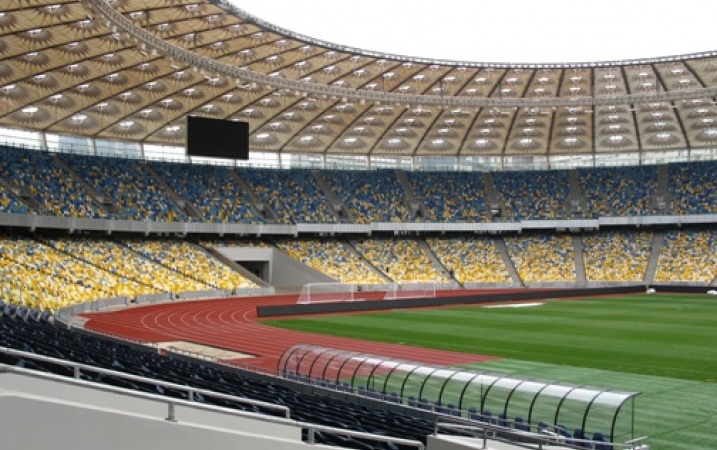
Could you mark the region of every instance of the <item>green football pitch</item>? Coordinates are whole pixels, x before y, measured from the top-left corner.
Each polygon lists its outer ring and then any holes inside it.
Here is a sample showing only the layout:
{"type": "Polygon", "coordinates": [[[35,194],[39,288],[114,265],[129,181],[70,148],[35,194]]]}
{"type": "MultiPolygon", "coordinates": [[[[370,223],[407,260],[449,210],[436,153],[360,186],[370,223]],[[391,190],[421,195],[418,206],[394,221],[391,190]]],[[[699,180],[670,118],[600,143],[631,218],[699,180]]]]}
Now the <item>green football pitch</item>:
{"type": "Polygon", "coordinates": [[[635,404],[635,436],[648,435],[652,449],[699,450],[717,448],[717,298],[704,295],[675,295],[660,294],[548,301],[529,307],[471,307],[401,310],[380,313],[316,316],[286,320],[267,320],[263,323],[283,328],[370,340],[495,356],[499,359],[469,366],[472,371],[492,372],[547,381],[599,387],[614,390],[640,392],[635,404]]]}

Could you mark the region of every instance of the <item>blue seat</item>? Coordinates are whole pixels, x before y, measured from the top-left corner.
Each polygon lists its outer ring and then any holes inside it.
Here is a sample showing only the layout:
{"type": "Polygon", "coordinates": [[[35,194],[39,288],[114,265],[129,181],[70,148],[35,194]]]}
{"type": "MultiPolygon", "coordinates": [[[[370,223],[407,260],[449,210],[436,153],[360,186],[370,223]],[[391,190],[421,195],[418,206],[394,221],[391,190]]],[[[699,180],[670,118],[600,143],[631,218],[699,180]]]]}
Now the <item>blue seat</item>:
{"type": "Polygon", "coordinates": [[[594,446],[594,450],[613,450],[612,446],[605,438],[602,432],[596,431],[593,435],[592,439],[595,443],[594,446]]]}
{"type": "Polygon", "coordinates": [[[482,420],[483,422],[491,424],[496,425],[498,424],[498,420],[494,417],[491,411],[492,410],[484,410],[482,416],[482,420]]]}
{"type": "Polygon", "coordinates": [[[586,448],[591,446],[589,443],[585,442],[581,442],[579,441],[588,439],[585,434],[583,430],[579,428],[576,428],[573,433],[573,437],[574,441],[571,443],[574,445],[580,447],[586,448]]]}
{"type": "Polygon", "coordinates": [[[507,418],[507,417],[504,413],[500,413],[498,417],[498,425],[506,427],[508,427],[510,426],[510,422],[507,418]]]}
{"type": "Polygon", "coordinates": [[[521,416],[516,416],[514,420],[514,428],[517,430],[529,432],[530,431],[530,427],[524,420],[521,416]]]}
{"type": "Polygon", "coordinates": [[[547,433],[551,432],[551,428],[546,422],[542,421],[541,420],[538,424],[538,433],[547,433]]]}
{"type": "Polygon", "coordinates": [[[566,426],[561,424],[560,424],[556,426],[556,431],[559,435],[568,439],[571,439],[572,437],[571,433],[569,433],[566,426]]]}

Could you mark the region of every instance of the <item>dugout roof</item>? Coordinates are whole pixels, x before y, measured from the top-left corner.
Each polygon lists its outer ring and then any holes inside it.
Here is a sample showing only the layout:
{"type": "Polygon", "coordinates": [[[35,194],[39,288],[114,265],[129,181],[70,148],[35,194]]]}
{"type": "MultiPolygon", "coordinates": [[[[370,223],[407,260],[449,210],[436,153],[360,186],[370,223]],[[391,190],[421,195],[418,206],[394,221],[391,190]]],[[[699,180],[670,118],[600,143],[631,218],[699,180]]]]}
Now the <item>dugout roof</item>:
{"type": "Polygon", "coordinates": [[[395,394],[405,402],[413,398],[421,405],[452,405],[465,414],[470,410],[486,415],[489,410],[492,418],[505,417],[510,423],[518,417],[535,431],[541,422],[553,426],[563,425],[570,433],[579,428],[591,435],[598,430],[612,442],[622,442],[633,439],[634,399],[639,393],[619,392],[599,388],[558,384],[491,373],[481,373],[468,370],[433,366],[357,352],[306,345],[295,345],[284,352],[278,363],[279,372],[310,382],[321,381],[337,386],[350,385],[354,391],[391,395],[395,394]]]}
{"type": "Polygon", "coordinates": [[[186,115],[249,121],[251,151],[335,155],[447,156],[578,155],[713,148],[717,142],[717,52],[710,52],[635,60],[557,64],[500,64],[415,58],[372,52],[320,41],[282,29],[219,0],[0,0],[0,125],[55,133],[162,144],[184,145],[186,115]]]}

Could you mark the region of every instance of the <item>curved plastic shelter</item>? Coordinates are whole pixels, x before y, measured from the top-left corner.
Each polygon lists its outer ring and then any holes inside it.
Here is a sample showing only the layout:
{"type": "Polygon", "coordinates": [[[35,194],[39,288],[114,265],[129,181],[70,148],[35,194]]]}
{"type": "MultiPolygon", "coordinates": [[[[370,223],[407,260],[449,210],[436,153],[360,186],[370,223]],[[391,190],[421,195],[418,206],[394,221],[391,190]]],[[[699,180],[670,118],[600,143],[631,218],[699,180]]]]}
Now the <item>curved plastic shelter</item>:
{"type": "Polygon", "coordinates": [[[286,350],[279,361],[279,371],[289,377],[330,386],[350,387],[354,391],[396,399],[406,404],[491,422],[511,425],[536,432],[540,426],[554,427],[567,435],[590,436],[599,433],[613,442],[623,442],[634,438],[634,399],[638,393],[620,392],[597,388],[565,385],[488,373],[481,373],[427,365],[345,350],[306,345],[296,345],[286,350]]]}

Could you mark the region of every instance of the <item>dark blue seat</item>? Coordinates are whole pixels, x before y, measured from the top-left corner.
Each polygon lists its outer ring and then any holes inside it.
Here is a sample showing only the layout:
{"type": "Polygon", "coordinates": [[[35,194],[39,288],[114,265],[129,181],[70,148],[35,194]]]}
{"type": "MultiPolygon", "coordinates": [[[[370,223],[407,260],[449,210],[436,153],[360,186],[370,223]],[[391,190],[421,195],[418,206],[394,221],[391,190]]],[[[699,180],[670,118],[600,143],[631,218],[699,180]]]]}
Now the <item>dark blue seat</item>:
{"type": "Polygon", "coordinates": [[[530,425],[527,424],[521,416],[516,416],[514,420],[514,428],[517,430],[529,432],[530,430],[530,425]]]}
{"type": "Polygon", "coordinates": [[[10,304],[6,304],[3,309],[3,314],[10,317],[14,316],[17,309],[16,305],[10,304]]]}
{"type": "Polygon", "coordinates": [[[427,410],[432,410],[432,406],[430,402],[425,398],[421,398],[418,405],[419,408],[427,410]]]}
{"type": "Polygon", "coordinates": [[[605,438],[602,432],[596,431],[593,435],[592,439],[595,443],[594,446],[594,450],[613,450],[612,446],[605,438]]]}
{"type": "Polygon", "coordinates": [[[507,417],[504,413],[500,413],[498,419],[498,425],[506,427],[508,427],[510,426],[510,422],[507,418],[507,417]]]}
{"type": "Polygon", "coordinates": [[[586,448],[590,448],[591,446],[592,445],[587,442],[579,442],[582,440],[587,440],[588,438],[585,434],[583,430],[579,428],[575,429],[575,430],[573,434],[573,439],[575,439],[574,444],[577,446],[586,448]]]}
{"type": "Polygon", "coordinates": [[[568,431],[566,426],[561,424],[558,424],[556,428],[556,432],[561,436],[567,439],[571,439],[572,437],[571,433],[569,432],[568,431]]]}
{"type": "Polygon", "coordinates": [[[546,422],[542,421],[541,420],[538,424],[538,433],[550,433],[552,432],[551,428],[546,422]]]}

